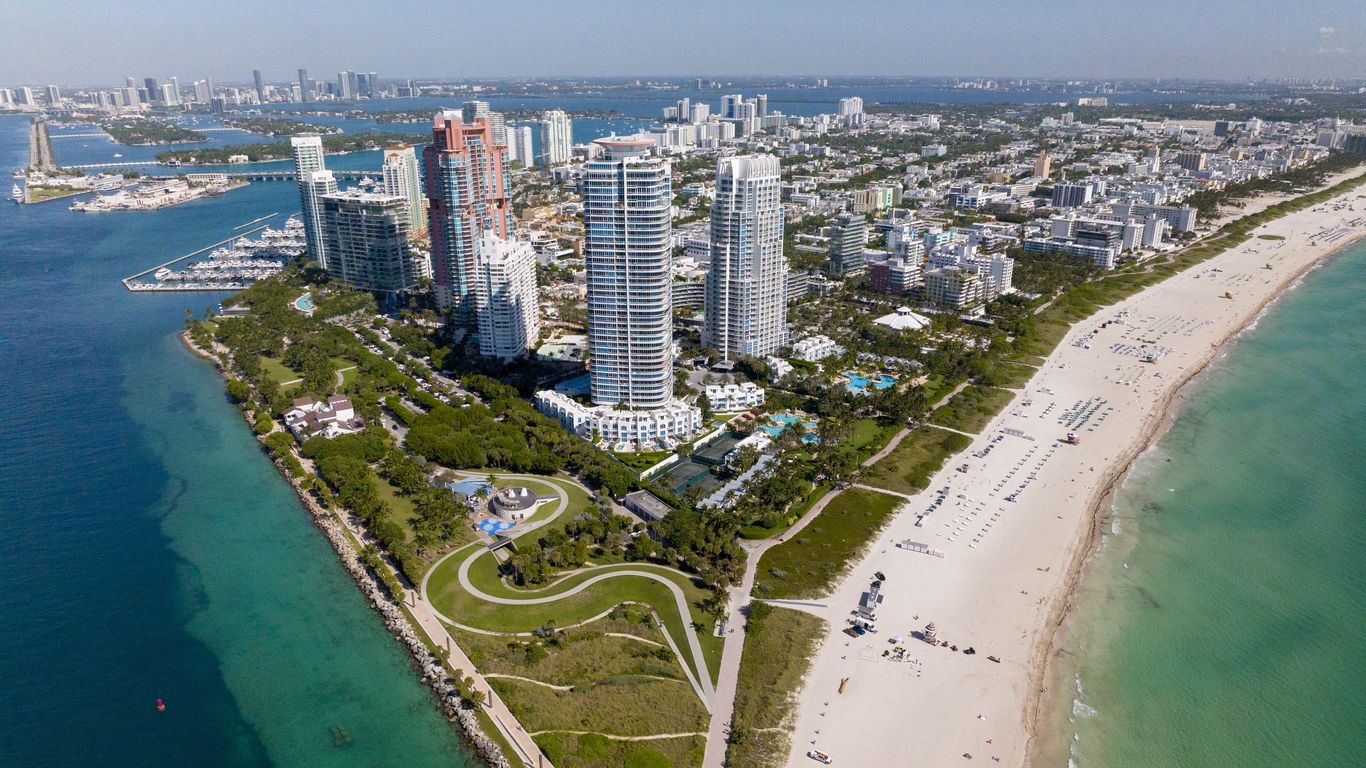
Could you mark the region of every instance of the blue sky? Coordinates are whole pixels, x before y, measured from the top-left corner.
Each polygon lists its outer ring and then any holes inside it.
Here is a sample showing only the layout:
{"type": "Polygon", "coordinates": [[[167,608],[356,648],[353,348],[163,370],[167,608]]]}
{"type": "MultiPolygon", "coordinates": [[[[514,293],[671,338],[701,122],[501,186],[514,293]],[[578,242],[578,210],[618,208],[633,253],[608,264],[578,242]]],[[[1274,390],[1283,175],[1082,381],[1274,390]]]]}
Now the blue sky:
{"type": "Polygon", "coordinates": [[[213,0],[0,0],[0,84],[98,84],[118,82],[126,75],[246,81],[257,67],[271,80],[287,80],[301,66],[320,78],[332,78],[339,69],[375,70],[385,77],[602,76],[793,74],[798,75],[962,75],[1119,78],[1124,77],[1366,77],[1366,8],[1361,0],[1123,1],[954,0],[893,2],[846,0],[634,0],[488,0],[386,0],[213,0]]]}

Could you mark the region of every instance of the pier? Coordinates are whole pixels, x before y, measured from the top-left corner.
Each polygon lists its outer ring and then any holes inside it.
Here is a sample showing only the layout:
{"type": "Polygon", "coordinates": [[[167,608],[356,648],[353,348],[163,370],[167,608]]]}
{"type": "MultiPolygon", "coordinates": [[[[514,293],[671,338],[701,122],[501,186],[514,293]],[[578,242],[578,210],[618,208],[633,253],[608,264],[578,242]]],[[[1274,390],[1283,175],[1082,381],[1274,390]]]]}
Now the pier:
{"type": "MultiPolygon", "coordinates": [[[[287,181],[292,182],[296,180],[295,172],[289,169],[284,171],[265,171],[234,173],[228,173],[230,178],[239,178],[249,181],[287,181]]],[[[331,170],[332,175],[339,180],[383,179],[383,172],[379,170],[372,171],[366,170],[331,170]]]]}
{"type": "MultiPolygon", "coordinates": [[[[180,173],[210,173],[218,171],[197,171],[202,166],[194,165],[171,166],[157,161],[131,161],[103,163],[71,165],[64,168],[85,170],[98,169],[115,169],[152,166],[181,169],[180,173]]],[[[263,171],[228,172],[229,178],[250,181],[296,181],[294,170],[262,170],[263,171]]],[[[365,179],[382,179],[384,173],[380,170],[335,170],[331,172],[336,179],[357,181],[365,179]]]]}
{"type": "Polygon", "coordinates": [[[54,172],[58,170],[52,150],[47,120],[39,118],[34,118],[30,120],[29,133],[29,167],[44,172],[54,172]]]}
{"type": "MultiPolygon", "coordinates": [[[[121,280],[126,289],[132,292],[157,292],[232,291],[245,289],[250,286],[251,282],[214,284],[201,286],[197,285],[164,285],[152,283],[136,283],[135,281],[158,270],[181,262],[228,244],[265,229],[269,225],[261,225],[239,233],[208,246],[126,277],[121,280]]],[[[257,220],[268,219],[278,215],[278,212],[257,220]]]]}

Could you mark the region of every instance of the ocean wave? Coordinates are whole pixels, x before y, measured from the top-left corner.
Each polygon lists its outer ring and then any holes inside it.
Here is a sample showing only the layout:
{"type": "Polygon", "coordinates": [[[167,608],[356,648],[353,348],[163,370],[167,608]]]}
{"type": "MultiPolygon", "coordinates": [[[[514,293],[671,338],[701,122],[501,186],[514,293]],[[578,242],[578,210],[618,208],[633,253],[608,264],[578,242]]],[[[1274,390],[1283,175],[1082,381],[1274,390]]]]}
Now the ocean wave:
{"type": "Polygon", "coordinates": [[[1074,699],[1072,709],[1073,720],[1088,719],[1094,719],[1099,716],[1099,712],[1079,699],[1074,699]]]}

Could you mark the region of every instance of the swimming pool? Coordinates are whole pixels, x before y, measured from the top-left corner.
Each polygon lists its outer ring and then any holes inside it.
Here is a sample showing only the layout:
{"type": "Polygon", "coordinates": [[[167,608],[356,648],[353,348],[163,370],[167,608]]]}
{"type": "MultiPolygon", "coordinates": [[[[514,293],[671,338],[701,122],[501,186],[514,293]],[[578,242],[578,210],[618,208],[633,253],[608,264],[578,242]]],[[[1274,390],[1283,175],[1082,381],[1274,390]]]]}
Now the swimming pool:
{"type": "Polygon", "coordinates": [[[818,442],[820,438],[811,431],[816,429],[818,424],[816,420],[808,418],[805,414],[800,414],[786,411],[773,414],[769,414],[767,418],[772,421],[778,422],[778,424],[763,424],[756,428],[774,438],[778,437],[783,431],[800,422],[805,433],[802,437],[802,441],[809,444],[818,442]]]}
{"type": "Polygon", "coordinates": [[[295,300],[294,305],[297,310],[307,314],[312,314],[315,308],[312,297],[311,291],[302,295],[295,300]]]}
{"type": "Polygon", "coordinates": [[[870,385],[874,388],[881,390],[890,388],[898,381],[895,377],[885,374],[880,374],[870,378],[853,371],[842,371],[841,375],[847,378],[846,388],[853,394],[864,394],[870,385]]]}

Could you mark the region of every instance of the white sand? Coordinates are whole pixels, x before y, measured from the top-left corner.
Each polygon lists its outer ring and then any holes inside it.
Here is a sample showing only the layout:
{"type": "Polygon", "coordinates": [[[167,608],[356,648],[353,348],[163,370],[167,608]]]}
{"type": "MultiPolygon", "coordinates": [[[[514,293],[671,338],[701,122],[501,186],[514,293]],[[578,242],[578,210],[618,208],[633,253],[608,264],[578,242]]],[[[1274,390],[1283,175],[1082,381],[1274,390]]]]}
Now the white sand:
{"type": "MultiPolygon", "coordinates": [[[[1020,766],[1026,762],[1045,661],[1080,568],[1094,538],[1093,523],[1112,486],[1166,423],[1168,408],[1180,386],[1205,367],[1226,340],[1253,321],[1260,309],[1322,257],[1366,233],[1366,187],[1323,205],[1281,218],[1253,233],[1284,236],[1279,242],[1254,239],[1103,311],[1074,327],[1022,393],[898,515],[817,612],[833,626],[817,654],[799,702],[789,766],[812,765],[804,753],[814,746],[831,754],[840,765],[939,766],[963,764],[966,752],[978,763],[1020,766]],[[841,633],[876,570],[888,576],[877,618],[878,632],[855,639],[841,633]],[[930,646],[910,637],[934,620],[941,639],[978,650],[974,656],[930,646]],[[1058,423],[1078,402],[1099,406],[1082,427],[1058,423]],[[896,634],[918,663],[894,662],[881,657],[896,634]],[[1338,240],[1309,245],[1313,233],[1362,219],[1338,240]],[[1165,352],[1154,364],[1111,349],[1116,343],[1165,352]],[[944,551],[943,559],[894,547],[907,538],[944,551]],[[950,489],[943,504],[918,528],[914,522],[945,486],[950,489]],[[1071,428],[1079,434],[1081,445],[1057,444],[1071,428]],[[1102,322],[1123,316],[1125,323],[1100,329],[1102,322]],[[1002,429],[1019,430],[1030,437],[1003,436],[1002,429]],[[1091,333],[1090,349],[1073,344],[1091,333]],[[1016,503],[1005,498],[1025,484],[1016,503]],[[954,469],[965,461],[972,467],[965,475],[954,469]],[[995,442],[985,459],[972,456],[995,442]],[[844,695],[837,692],[842,678],[850,678],[844,695]]],[[[1274,198],[1250,203],[1239,215],[1265,208],[1274,198]]]]}

